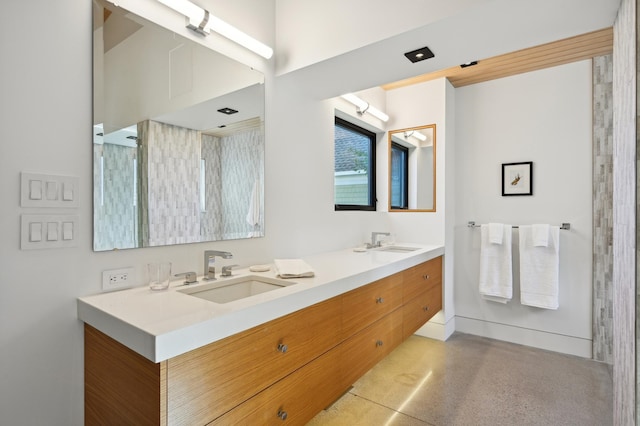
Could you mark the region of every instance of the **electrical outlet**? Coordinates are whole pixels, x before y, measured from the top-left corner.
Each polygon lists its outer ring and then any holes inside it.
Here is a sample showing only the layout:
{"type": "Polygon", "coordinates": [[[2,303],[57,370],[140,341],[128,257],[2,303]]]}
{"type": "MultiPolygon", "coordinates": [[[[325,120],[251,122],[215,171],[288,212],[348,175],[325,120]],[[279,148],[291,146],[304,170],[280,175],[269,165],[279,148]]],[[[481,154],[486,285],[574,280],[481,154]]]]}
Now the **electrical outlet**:
{"type": "Polygon", "coordinates": [[[102,276],[102,291],[111,291],[123,289],[132,287],[135,274],[134,268],[123,268],[111,270],[103,271],[102,276]]]}

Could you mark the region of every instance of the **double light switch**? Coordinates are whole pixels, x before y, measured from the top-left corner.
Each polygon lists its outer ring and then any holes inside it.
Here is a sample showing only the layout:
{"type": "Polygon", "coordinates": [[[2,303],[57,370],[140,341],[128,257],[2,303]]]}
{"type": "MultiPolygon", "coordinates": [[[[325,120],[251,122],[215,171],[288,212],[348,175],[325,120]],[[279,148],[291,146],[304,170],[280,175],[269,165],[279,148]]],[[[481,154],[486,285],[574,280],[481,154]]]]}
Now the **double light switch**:
{"type": "MultiPolygon", "coordinates": [[[[78,216],[73,214],[22,214],[21,219],[21,250],[66,247],[76,246],[78,227],[78,216]]],[[[78,187],[79,179],[75,177],[28,173],[22,172],[21,177],[21,207],[32,208],[49,208],[78,209],[78,187]]]]}
{"type": "Polygon", "coordinates": [[[21,175],[21,207],[28,207],[69,208],[74,208],[78,207],[78,184],[79,180],[77,177],[50,175],[30,173],[23,172],[21,175]]]}
{"type": "Polygon", "coordinates": [[[53,214],[49,215],[35,214],[23,214],[21,217],[21,250],[49,248],[76,247],[76,236],[78,225],[78,215],[53,214]]]}

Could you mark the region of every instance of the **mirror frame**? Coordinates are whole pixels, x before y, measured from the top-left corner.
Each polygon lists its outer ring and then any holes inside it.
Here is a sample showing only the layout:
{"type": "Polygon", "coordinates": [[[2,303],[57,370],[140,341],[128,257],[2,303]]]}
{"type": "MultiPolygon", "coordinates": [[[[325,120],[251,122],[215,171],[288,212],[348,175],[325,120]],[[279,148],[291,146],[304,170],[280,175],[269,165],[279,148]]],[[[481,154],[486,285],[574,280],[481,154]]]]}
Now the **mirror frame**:
{"type": "Polygon", "coordinates": [[[436,212],[436,147],[436,124],[425,125],[393,130],[388,131],[388,207],[388,212],[436,212]],[[391,162],[392,142],[393,135],[410,131],[417,131],[425,129],[432,129],[433,137],[433,161],[432,165],[433,181],[433,206],[429,209],[394,209],[391,205],[391,162]]]}

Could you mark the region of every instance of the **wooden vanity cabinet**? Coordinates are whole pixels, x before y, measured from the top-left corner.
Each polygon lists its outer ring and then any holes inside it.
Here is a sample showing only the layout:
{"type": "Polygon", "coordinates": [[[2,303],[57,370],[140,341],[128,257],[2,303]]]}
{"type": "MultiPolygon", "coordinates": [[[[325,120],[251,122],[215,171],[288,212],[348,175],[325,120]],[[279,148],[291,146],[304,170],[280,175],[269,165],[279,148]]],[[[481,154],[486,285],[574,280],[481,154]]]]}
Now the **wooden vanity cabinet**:
{"type": "Polygon", "coordinates": [[[372,324],[368,327],[348,339],[342,344],[341,377],[345,390],[349,387],[376,364],[392,351],[397,346],[402,342],[403,318],[403,313],[401,308],[396,310],[372,324]]]}
{"type": "Polygon", "coordinates": [[[325,301],[157,364],[150,361],[90,326],[85,324],[85,424],[199,425],[278,424],[303,425],[345,392],[353,383],[440,310],[442,303],[442,258],[436,258],[427,262],[325,301]]]}
{"type": "Polygon", "coordinates": [[[403,340],[409,337],[437,313],[442,309],[442,257],[438,257],[431,260],[415,266],[402,272],[404,278],[403,289],[403,340]]]}
{"type": "Polygon", "coordinates": [[[84,391],[85,425],[166,425],[166,393],[163,389],[162,377],[166,374],[166,362],[154,363],[146,358],[85,323],[84,332],[84,391]]]}
{"type": "Polygon", "coordinates": [[[403,277],[402,273],[398,273],[374,282],[368,285],[353,290],[342,295],[343,302],[342,317],[342,329],[343,339],[350,337],[358,331],[367,327],[379,319],[398,308],[402,305],[402,293],[403,277]]]}
{"type": "Polygon", "coordinates": [[[334,348],[275,384],[261,392],[254,397],[215,420],[211,425],[304,425],[318,413],[340,397],[346,389],[345,385],[340,379],[341,351],[334,348]]]}
{"type": "Polygon", "coordinates": [[[410,268],[402,272],[403,278],[402,297],[404,305],[413,300],[422,293],[436,286],[442,286],[442,257],[438,257],[410,268]]]}
{"type": "Polygon", "coordinates": [[[337,297],[317,304],[244,332],[167,360],[167,370],[168,418],[171,425],[190,424],[205,424],[223,414],[335,346],[339,343],[340,318],[341,300],[337,297]]]}

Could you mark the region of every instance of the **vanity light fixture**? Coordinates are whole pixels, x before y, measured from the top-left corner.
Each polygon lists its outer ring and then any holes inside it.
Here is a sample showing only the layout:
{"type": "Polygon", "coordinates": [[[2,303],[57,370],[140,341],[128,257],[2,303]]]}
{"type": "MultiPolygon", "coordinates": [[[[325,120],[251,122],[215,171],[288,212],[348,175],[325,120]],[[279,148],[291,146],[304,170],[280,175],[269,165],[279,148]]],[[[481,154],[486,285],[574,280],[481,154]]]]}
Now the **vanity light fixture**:
{"type": "Polygon", "coordinates": [[[419,62],[428,59],[432,58],[435,56],[433,52],[426,46],[403,54],[413,63],[419,62]]]}
{"type": "Polygon", "coordinates": [[[423,142],[426,141],[427,137],[423,134],[421,132],[415,131],[411,130],[413,131],[410,131],[404,132],[404,136],[407,140],[409,137],[413,137],[423,142]]]}
{"type": "Polygon", "coordinates": [[[273,54],[273,49],[220,19],[212,15],[206,10],[194,4],[187,0],[158,0],[159,2],[184,15],[188,20],[187,28],[205,36],[212,30],[267,59],[271,58],[273,54]]]}
{"type": "Polygon", "coordinates": [[[385,123],[389,120],[389,116],[380,110],[372,106],[367,102],[361,99],[353,94],[349,93],[341,96],[343,99],[351,103],[356,106],[356,111],[359,115],[363,115],[364,113],[368,113],[372,115],[385,123]]]}

